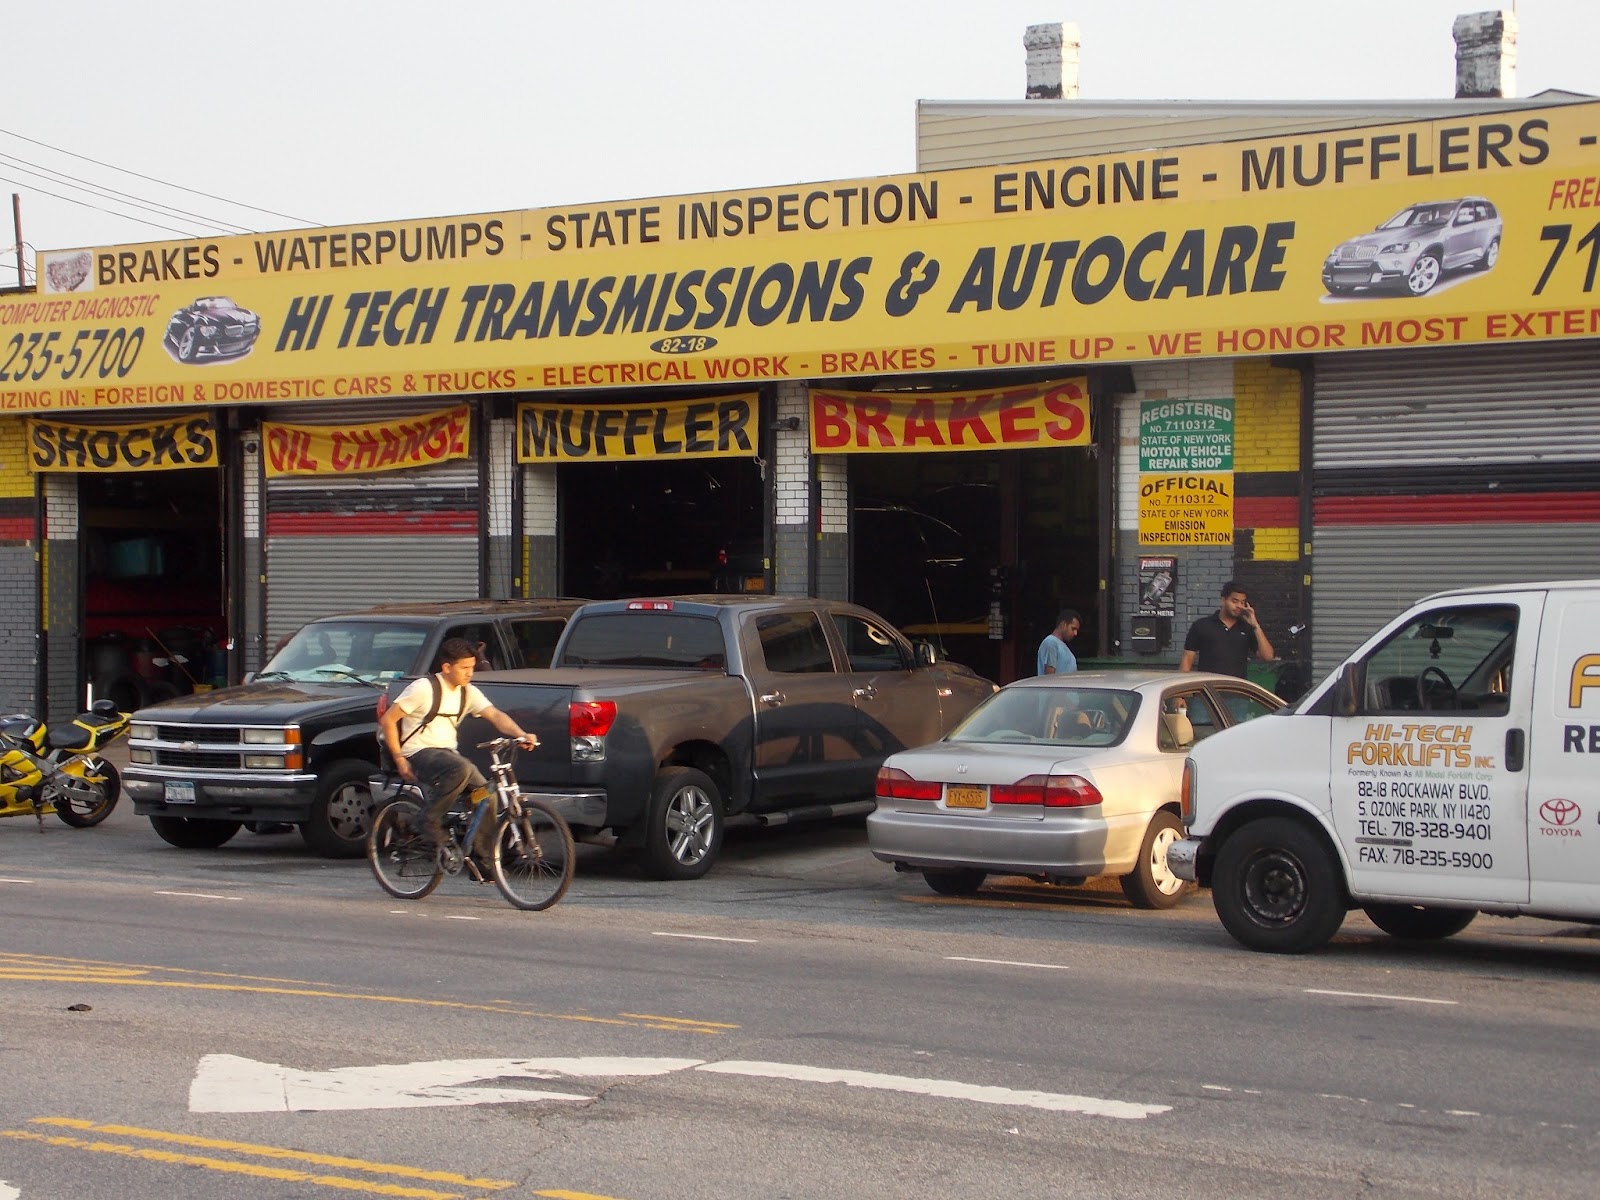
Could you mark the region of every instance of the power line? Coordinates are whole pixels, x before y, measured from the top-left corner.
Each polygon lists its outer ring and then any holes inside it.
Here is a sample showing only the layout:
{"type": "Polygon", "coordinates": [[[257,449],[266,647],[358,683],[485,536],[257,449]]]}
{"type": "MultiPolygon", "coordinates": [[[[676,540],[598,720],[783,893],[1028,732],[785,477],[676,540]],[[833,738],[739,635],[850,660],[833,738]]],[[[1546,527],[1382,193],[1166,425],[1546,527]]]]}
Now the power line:
{"type": "Polygon", "coordinates": [[[227,232],[246,233],[254,232],[244,226],[181,209],[153,200],[147,205],[143,203],[141,197],[78,178],[11,155],[0,153],[0,159],[12,164],[14,168],[39,177],[66,184],[105,198],[115,198],[150,211],[164,210],[174,216],[192,218],[227,232]]]}
{"type": "Polygon", "coordinates": [[[34,185],[20,182],[0,174],[0,181],[22,188],[27,188],[66,202],[78,205],[141,224],[179,234],[186,239],[197,238],[201,235],[193,231],[165,225],[103,207],[69,196],[62,195],[34,185]]]}
{"type": "Polygon", "coordinates": [[[263,213],[305,226],[315,226],[323,223],[239,202],[166,181],[69,151],[6,129],[0,129],[0,133],[70,157],[167,187],[197,195],[223,203],[263,213]]]}

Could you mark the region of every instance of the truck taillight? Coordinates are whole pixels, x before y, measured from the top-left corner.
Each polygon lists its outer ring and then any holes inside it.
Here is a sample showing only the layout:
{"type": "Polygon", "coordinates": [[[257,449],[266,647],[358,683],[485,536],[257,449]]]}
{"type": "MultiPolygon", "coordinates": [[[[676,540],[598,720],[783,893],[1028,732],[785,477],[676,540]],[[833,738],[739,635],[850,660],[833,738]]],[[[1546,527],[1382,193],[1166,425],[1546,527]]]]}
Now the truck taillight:
{"type": "Polygon", "coordinates": [[[569,704],[569,734],[574,737],[605,737],[616,719],[617,705],[612,701],[593,701],[589,702],[573,702],[569,704]]]}
{"type": "Polygon", "coordinates": [[[1194,788],[1195,780],[1195,768],[1192,758],[1186,758],[1182,773],[1180,791],[1180,820],[1186,828],[1193,824],[1195,813],[1194,788]]]}
{"type": "Polygon", "coordinates": [[[1022,778],[1012,785],[993,785],[990,789],[990,802],[997,805],[1006,804],[1039,805],[1049,808],[1082,807],[1097,806],[1103,802],[1103,796],[1090,781],[1079,775],[1047,775],[1037,774],[1022,778]]]}
{"type": "Polygon", "coordinates": [[[937,802],[942,793],[942,783],[918,781],[904,770],[885,766],[880,768],[876,778],[875,793],[878,798],[937,802]]]}

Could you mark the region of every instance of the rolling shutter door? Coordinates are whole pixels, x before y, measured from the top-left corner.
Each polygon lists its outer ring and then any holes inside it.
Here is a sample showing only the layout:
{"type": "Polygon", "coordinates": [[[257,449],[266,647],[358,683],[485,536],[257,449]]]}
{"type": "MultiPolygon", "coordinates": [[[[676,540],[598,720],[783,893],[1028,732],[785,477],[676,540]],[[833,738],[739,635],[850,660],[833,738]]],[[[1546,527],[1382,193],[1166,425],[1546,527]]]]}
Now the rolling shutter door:
{"type": "Polygon", "coordinates": [[[1311,624],[1317,675],[1327,672],[1392,615],[1424,594],[1450,588],[1520,581],[1594,576],[1600,567],[1600,345],[1590,340],[1521,347],[1474,347],[1326,356],[1316,360],[1313,430],[1314,545],[1311,624]]]}
{"type": "MultiPolygon", "coordinates": [[[[266,480],[266,622],[268,650],[307,621],[320,616],[388,602],[429,602],[476,598],[481,594],[479,451],[471,459],[346,478],[330,476],[291,476],[266,480]]],[[[370,401],[363,404],[299,406],[270,413],[270,419],[305,425],[370,422],[377,419],[370,401]]],[[[381,418],[401,418],[436,411],[444,405],[434,400],[385,402],[381,418]]]]}

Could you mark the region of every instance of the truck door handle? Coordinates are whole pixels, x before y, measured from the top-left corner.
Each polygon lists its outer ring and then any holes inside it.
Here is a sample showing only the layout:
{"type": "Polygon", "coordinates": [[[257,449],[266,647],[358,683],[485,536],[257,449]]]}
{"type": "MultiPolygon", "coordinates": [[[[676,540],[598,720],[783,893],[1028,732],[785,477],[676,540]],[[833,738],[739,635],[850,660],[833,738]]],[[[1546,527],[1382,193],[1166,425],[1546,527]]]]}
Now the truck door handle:
{"type": "Polygon", "coordinates": [[[1507,730],[1505,741],[1505,766],[1508,771],[1520,772],[1524,765],[1525,735],[1524,730],[1517,728],[1511,728],[1507,730]]]}
{"type": "Polygon", "coordinates": [[[872,699],[876,697],[878,693],[874,685],[869,684],[865,686],[853,689],[853,695],[858,699],[872,699]]]}
{"type": "Polygon", "coordinates": [[[758,699],[764,704],[775,706],[781,705],[785,702],[786,696],[780,691],[775,691],[770,693],[761,694],[758,699]]]}

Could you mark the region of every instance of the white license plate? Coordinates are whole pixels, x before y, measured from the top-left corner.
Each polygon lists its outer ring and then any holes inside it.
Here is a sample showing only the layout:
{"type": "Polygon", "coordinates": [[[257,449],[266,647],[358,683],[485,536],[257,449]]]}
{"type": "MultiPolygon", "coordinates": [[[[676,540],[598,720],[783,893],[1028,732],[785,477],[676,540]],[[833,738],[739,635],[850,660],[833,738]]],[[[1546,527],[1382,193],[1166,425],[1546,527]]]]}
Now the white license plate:
{"type": "Polygon", "coordinates": [[[194,783],[182,782],[166,782],[164,786],[164,800],[170,804],[196,804],[196,787],[194,783]]]}

